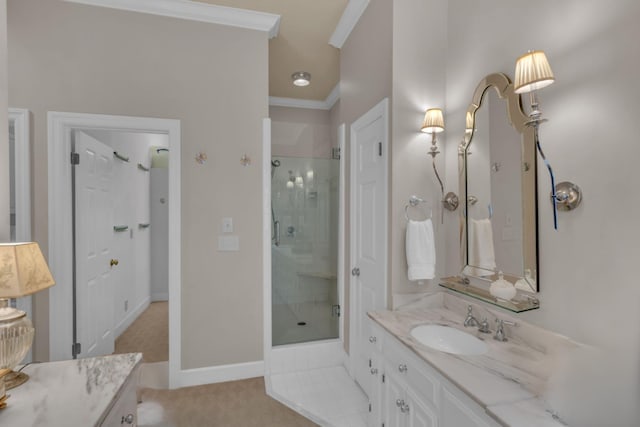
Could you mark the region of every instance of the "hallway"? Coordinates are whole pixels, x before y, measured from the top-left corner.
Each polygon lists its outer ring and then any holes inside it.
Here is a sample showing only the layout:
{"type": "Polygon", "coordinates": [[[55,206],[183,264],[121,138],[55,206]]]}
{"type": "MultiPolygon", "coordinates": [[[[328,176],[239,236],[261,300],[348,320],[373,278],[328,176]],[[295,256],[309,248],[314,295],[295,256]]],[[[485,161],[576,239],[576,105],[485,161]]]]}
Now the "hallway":
{"type": "Polygon", "coordinates": [[[168,339],[168,302],[164,301],[152,302],[147,309],[115,340],[115,354],[129,353],[138,352],[143,353],[143,362],[150,363],[168,361],[169,350],[168,339]]]}

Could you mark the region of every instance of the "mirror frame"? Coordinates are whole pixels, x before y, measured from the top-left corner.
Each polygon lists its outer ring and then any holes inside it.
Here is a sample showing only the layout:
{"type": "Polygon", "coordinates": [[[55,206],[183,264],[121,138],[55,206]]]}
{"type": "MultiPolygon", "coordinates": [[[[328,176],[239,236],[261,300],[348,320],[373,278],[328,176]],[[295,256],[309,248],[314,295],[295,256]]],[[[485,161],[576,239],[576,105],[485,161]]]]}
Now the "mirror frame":
{"type": "Polygon", "coordinates": [[[524,269],[534,269],[535,288],[532,292],[539,292],[539,275],[537,189],[537,158],[535,147],[534,129],[526,124],[529,118],[524,111],[520,95],[514,93],[513,85],[508,77],[502,73],[492,73],[483,78],[476,87],[470,104],[465,114],[465,118],[470,114],[474,125],[469,133],[465,134],[459,149],[459,193],[465,205],[459,216],[460,224],[460,243],[461,271],[458,277],[445,278],[442,285],[452,290],[466,294],[516,312],[539,308],[539,302],[536,297],[523,295],[520,291],[513,301],[500,301],[489,295],[485,286],[475,286],[479,280],[486,285],[497,278],[497,272],[483,277],[464,273],[469,270],[467,236],[467,222],[464,213],[468,211],[466,163],[466,152],[472,143],[475,130],[475,114],[481,106],[485,93],[493,87],[500,98],[506,101],[507,117],[510,124],[521,136],[521,163],[530,158],[530,168],[535,172],[529,176],[523,176],[521,194],[532,193],[530,197],[522,197],[523,221],[522,237],[523,259],[524,257],[522,276],[505,275],[505,278],[513,283],[524,276],[524,269]],[[524,212],[533,212],[530,219],[524,212]],[[531,260],[528,264],[525,260],[531,260]]]}

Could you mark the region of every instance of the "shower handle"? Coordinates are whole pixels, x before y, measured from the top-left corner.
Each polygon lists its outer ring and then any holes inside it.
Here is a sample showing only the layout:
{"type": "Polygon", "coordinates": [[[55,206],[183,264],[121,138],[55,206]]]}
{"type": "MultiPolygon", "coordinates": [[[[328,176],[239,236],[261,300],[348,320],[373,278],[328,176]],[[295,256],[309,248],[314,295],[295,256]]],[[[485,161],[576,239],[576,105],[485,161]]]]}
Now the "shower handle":
{"type": "Polygon", "coordinates": [[[280,244],[280,221],[276,220],[275,222],[274,220],[274,242],[275,246],[279,246],[280,244]]]}

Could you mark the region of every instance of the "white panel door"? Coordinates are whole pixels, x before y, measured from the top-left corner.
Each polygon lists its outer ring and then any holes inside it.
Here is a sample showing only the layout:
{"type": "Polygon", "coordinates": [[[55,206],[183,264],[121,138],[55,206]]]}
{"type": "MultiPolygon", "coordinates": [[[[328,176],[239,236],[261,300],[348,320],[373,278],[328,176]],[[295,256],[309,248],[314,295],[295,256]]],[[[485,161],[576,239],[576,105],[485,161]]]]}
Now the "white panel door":
{"type": "Polygon", "coordinates": [[[351,285],[352,311],[350,319],[353,325],[351,340],[351,354],[355,379],[369,396],[372,395],[372,377],[369,366],[368,341],[371,335],[367,318],[367,312],[386,308],[387,242],[387,169],[388,101],[385,99],[351,125],[351,236],[351,260],[352,276],[351,285]]]}
{"type": "Polygon", "coordinates": [[[76,256],[76,320],[77,340],[81,345],[81,352],[77,357],[90,357],[114,353],[114,338],[113,329],[114,295],[111,270],[118,267],[112,261],[113,218],[112,195],[112,179],[113,149],[80,131],[75,131],[75,152],[79,154],[80,159],[79,164],[75,166],[75,234],[76,256]]]}

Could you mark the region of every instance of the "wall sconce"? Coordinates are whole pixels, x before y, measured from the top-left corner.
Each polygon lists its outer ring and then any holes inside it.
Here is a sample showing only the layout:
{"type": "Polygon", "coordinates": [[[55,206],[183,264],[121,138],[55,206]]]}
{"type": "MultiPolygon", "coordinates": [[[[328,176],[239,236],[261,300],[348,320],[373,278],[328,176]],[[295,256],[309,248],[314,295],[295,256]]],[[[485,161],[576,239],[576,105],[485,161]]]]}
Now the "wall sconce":
{"type": "Polygon", "coordinates": [[[547,167],[551,182],[551,200],[553,205],[554,223],[554,228],[558,230],[557,217],[557,210],[571,210],[578,206],[582,199],[581,191],[578,186],[569,182],[565,182],[555,185],[555,178],[550,164],[546,158],[539,142],[539,125],[547,120],[543,118],[536,95],[536,91],[554,83],[555,79],[548,61],[544,52],[532,50],[516,60],[514,91],[517,94],[529,93],[531,108],[529,115],[529,119],[526,124],[534,129],[534,137],[537,149],[547,167]]]}
{"type": "MultiPolygon", "coordinates": [[[[456,193],[450,192],[444,195],[444,187],[436,166],[435,159],[436,155],[440,153],[438,150],[436,138],[436,134],[444,131],[444,122],[442,110],[438,108],[434,108],[426,110],[423,123],[421,129],[422,132],[431,134],[431,146],[428,154],[432,156],[432,163],[434,172],[441,188],[442,202],[445,209],[453,211],[458,207],[459,203],[456,193]]],[[[441,223],[443,223],[443,218],[444,212],[441,210],[441,223]]]]}

